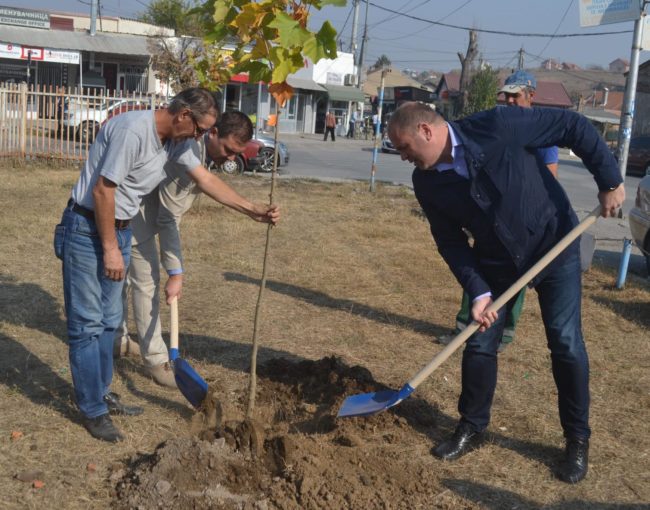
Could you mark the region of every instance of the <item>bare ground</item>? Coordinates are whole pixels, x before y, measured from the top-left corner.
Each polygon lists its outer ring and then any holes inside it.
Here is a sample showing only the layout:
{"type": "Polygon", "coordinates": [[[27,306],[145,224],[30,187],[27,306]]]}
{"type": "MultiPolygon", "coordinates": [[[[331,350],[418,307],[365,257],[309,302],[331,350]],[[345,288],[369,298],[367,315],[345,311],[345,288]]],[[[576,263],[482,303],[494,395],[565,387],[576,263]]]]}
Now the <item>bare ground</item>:
{"type": "MultiPolygon", "coordinates": [[[[552,474],[563,444],[540,316],[533,291],[529,292],[515,342],[503,355],[488,444],[452,464],[433,459],[429,450],[455,426],[460,354],[455,354],[406,401],[390,411],[372,417],[336,420],[336,412],[344,396],[385,387],[398,389],[441,349],[431,340],[451,328],[461,292],[434,247],[411,192],[400,187],[381,187],[371,196],[365,184],[329,184],[301,181],[281,182],[277,195],[285,213],[283,224],[273,231],[269,279],[264,300],[260,377],[256,417],[260,433],[254,451],[237,443],[235,431],[245,409],[252,320],[261,272],[265,228],[204,199],[182,222],[188,276],[180,309],[181,349],[197,371],[208,380],[225,415],[216,427],[196,433],[194,412],[179,393],[159,388],[145,376],[138,359],[117,359],[113,387],[125,400],[145,406],[142,417],[114,419],[128,439],[113,446],[92,439],[81,426],[73,403],[63,316],[60,267],[51,250],[52,232],[78,172],[74,170],[1,168],[5,205],[1,222],[5,239],[0,248],[0,477],[3,487],[0,508],[159,508],[393,508],[650,508],[650,442],[647,424],[650,418],[650,291],[647,281],[631,278],[625,291],[613,290],[614,274],[608,268],[596,267],[584,276],[583,322],[592,368],[592,444],[588,479],[573,487],[557,481],[552,474]]],[[[245,195],[265,202],[268,192],[267,180],[240,176],[229,181],[245,195]]]]}

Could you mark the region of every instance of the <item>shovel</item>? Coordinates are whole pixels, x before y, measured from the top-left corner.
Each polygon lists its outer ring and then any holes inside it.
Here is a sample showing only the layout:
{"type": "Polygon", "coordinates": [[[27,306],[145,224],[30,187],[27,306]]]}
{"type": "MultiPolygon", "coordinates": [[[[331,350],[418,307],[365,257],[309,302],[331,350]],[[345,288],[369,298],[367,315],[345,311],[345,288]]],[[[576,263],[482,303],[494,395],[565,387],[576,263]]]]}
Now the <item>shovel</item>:
{"type": "Polygon", "coordinates": [[[175,297],[171,303],[171,322],[170,345],[170,362],[174,370],[175,380],[180,391],[193,406],[198,409],[207,395],[208,385],[186,360],[179,357],[178,344],[179,337],[178,314],[178,302],[175,297]]]}
{"type": "MultiPolygon", "coordinates": [[[[342,417],[370,415],[397,405],[411,394],[426,378],[459,348],[481,325],[475,321],[473,321],[460,333],[418,373],[398,391],[388,390],[350,396],[343,403],[337,416],[342,417]]],[[[496,311],[501,308],[581,234],[595,222],[600,213],[601,208],[598,206],[563,238],[545,255],[494,302],[486,311],[496,311]]]]}

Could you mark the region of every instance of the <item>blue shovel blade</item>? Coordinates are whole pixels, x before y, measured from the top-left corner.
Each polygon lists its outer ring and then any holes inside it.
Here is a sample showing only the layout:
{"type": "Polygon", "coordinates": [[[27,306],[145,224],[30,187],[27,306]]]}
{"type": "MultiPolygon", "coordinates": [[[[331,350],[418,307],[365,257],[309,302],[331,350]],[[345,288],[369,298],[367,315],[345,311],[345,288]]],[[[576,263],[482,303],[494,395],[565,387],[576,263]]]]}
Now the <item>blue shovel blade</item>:
{"type": "Polygon", "coordinates": [[[201,377],[191,366],[188,362],[181,358],[176,358],[173,362],[176,383],[181,392],[185,397],[195,408],[199,408],[207,395],[208,389],[208,385],[201,377]]]}
{"type": "Polygon", "coordinates": [[[407,383],[400,391],[386,390],[370,393],[355,395],[348,397],[343,403],[336,417],[362,416],[374,414],[394,406],[410,395],[415,390],[407,383]]]}

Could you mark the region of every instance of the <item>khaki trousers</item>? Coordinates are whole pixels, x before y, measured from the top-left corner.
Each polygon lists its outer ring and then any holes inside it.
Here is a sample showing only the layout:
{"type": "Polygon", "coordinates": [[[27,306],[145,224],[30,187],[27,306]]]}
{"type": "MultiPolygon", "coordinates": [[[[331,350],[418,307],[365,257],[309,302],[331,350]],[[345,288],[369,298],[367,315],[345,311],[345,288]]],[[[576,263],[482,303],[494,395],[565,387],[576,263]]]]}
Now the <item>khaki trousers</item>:
{"type": "Polygon", "coordinates": [[[127,281],[123,291],[123,321],[116,335],[116,341],[126,342],[128,333],[127,325],[128,313],[128,302],[132,302],[133,316],[136,327],[140,351],[146,366],[155,366],[169,361],[168,350],[161,333],[159,284],[160,280],[160,262],[156,240],[156,236],[152,236],[147,241],[138,243],[132,247],[131,260],[127,276],[127,281]]]}

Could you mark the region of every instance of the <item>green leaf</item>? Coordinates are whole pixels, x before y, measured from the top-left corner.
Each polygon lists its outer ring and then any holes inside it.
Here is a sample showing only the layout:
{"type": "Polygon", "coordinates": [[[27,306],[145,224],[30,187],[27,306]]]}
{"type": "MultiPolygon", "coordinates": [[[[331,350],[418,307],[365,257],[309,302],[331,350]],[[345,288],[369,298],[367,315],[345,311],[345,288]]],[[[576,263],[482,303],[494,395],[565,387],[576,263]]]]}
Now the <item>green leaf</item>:
{"type": "Polygon", "coordinates": [[[343,7],[347,4],[346,0],[321,0],[320,5],[321,6],[318,6],[319,9],[326,6],[330,5],[338,7],[343,7]]]}
{"type": "Polygon", "coordinates": [[[227,0],[216,0],[214,4],[214,9],[213,18],[217,23],[221,22],[225,19],[229,12],[232,6],[232,2],[227,0]]]}
{"type": "Polygon", "coordinates": [[[249,76],[249,83],[255,83],[261,81],[267,83],[271,81],[272,74],[270,69],[267,64],[257,61],[250,61],[237,66],[237,72],[248,72],[249,76]]]}
{"type": "Polygon", "coordinates": [[[337,57],[336,44],[336,31],[330,23],[326,20],[323,24],[319,32],[309,38],[304,44],[303,53],[315,63],[324,58],[334,59],[337,57]]]}
{"type": "Polygon", "coordinates": [[[299,51],[280,61],[273,70],[272,77],[272,83],[278,83],[285,82],[288,75],[297,71],[303,67],[304,63],[299,51]]]}
{"type": "Polygon", "coordinates": [[[287,48],[298,46],[302,46],[311,34],[305,29],[302,28],[298,22],[283,12],[277,14],[275,19],[268,24],[269,27],[277,29],[278,33],[277,39],[280,45],[287,48]]]}

